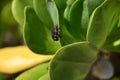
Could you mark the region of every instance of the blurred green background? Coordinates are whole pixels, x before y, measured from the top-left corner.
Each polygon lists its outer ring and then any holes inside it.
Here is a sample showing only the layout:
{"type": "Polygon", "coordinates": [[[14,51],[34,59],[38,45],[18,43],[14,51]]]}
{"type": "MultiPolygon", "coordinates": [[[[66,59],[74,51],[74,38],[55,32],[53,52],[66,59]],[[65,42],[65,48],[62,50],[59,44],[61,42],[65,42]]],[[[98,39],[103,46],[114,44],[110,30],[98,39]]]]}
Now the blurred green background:
{"type": "Polygon", "coordinates": [[[0,0],[0,48],[10,46],[14,46],[23,44],[22,35],[22,28],[21,30],[22,26],[21,28],[14,19],[12,13],[11,8],[11,4],[12,0],[0,0]]]}

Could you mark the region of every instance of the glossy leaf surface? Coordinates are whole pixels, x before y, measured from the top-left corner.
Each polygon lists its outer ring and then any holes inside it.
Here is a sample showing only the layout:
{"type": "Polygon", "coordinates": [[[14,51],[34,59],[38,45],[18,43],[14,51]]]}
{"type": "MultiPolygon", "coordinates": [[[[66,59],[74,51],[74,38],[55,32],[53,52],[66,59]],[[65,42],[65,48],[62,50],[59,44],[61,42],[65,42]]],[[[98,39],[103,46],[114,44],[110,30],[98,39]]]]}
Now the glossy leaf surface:
{"type": "Polygon", "coordinates": [[[76,43],[65,46],[56,52],[56,54],[52,60],[50,66],[50,74],[51,80],[84,80],[84,79],[88,73],[91,67],[92,63],[96,60],[97,50],[98,49],[94,48],[96,47],[87,42],[80,42],[76,43]]]}
{"type": "Polygon", "coordinates": [[[24,28],[24,36],[26,43],[31,50],[37,53],[50,54],[54,54],[56,50],[60,48],[61,47],[59,41],[56,41],[52,40],[51,30],[46,27],[47,26],[43,24],[38,17],[33,9],[28,7],[27,9],[26,7],[26,18],[24,28]]]}

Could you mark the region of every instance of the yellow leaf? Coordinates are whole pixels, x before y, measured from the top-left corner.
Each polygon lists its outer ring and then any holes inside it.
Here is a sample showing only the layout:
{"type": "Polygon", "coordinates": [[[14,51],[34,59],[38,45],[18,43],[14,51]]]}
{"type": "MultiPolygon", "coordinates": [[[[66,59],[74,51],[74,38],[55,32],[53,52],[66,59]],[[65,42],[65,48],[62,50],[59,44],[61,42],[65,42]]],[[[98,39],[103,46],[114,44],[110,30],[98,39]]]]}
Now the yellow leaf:
{"type": "Polygon", "coordinates": [[[51,59],[52,57],[52,55],[44,55],[36,54],[32,52],[25,46],[19,46],[17,47],[11,47],[0,49],[0,72],[7,73],[11,74],[14,73],[27,69],[38,64],[42,63],[51,59]]]}

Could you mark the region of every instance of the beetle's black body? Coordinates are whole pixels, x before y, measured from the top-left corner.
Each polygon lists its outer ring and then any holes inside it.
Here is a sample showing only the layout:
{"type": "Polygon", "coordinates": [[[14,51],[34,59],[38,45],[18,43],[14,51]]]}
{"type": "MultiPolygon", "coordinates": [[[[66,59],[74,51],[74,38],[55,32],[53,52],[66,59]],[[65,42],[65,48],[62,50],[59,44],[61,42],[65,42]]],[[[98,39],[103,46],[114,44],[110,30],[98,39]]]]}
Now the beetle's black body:
{"type": "Polygon", "coordinates": [[[58,25],[56,25],[52,28],[51,32],[52,34],[52,38],[54,41],[58,41],[59,39],[59,31],[60,31],[58,27],[58,25]]]}

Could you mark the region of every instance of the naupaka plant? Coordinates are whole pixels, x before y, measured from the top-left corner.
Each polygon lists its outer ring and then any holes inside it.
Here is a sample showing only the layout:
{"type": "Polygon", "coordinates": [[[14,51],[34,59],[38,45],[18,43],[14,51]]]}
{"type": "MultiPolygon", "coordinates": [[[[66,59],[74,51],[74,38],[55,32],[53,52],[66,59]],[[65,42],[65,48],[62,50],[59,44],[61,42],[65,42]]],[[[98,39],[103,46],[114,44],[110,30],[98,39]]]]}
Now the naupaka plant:
{"type": "Polygon", "coordinates": [[[34,52],[39,54],[50,55],[50,54],[55,56],[52,59],[49,64],[45,64],[41,65],[43,67],[41,68],[36,70],[30,71],[27,72],[31,74],[28,76],[24,76],[28,73],[24,73],[17,78],[17,80],[31,80],[29,79],[36,80],[84,80],[88,74],[91,70],[92,65],[93,67],[92,70],[92,74],[96,77],[100,79],[109,79],[114,74],[114,70],[112,64],[109,60],[109,55],[105,56],[109,51],[120,52],[120,38],[119,33],[120,33],[119,29],[120,23],[120,0],[13,0],[12,9],[13,14],[15,18],[22,27],[23,25],[23,34],[26,45],[34,52]],[[98,59],[98,55],[101,51],[105,53],[103,56],[98,59]],[[37,75],[37,77],[32,77],[33,75],[37,75]],[[96,61],[96,66],[93,65],[96,61]],[[48,70],[46,70],[47,65],[48,66],[48,70]],[[38,71],[40,75],[36,74],[38,71]],[[98,69],[95,71],[93,70],[98,69]]]}

